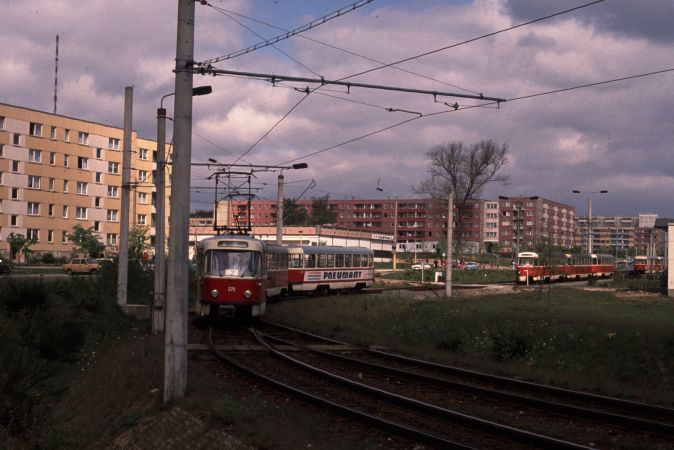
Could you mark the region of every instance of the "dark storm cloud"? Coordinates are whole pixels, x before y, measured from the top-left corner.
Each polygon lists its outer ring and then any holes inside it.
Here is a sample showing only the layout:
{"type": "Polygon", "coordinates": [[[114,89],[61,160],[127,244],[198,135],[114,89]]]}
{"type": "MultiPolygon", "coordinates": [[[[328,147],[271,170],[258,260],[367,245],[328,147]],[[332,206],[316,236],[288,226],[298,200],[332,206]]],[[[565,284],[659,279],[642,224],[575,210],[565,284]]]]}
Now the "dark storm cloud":
{"type": "MultiPolygon", "coordinates": [[[[577,20],[591,25],[599,31],[632,38],[642,38],[662,44],[669,44],[674,42],[674,27],[672,23],[674,16],[674,1],[668,0],[649,0],[645,1],[631,0],[608,0],[601,3],[584,8],[557,20],[577,20]]],[[[525,21],[584,4],[590,2],[579,0],[572,1],[544,0],[507,0],[505,6],[515,22],[525,21]]]]}

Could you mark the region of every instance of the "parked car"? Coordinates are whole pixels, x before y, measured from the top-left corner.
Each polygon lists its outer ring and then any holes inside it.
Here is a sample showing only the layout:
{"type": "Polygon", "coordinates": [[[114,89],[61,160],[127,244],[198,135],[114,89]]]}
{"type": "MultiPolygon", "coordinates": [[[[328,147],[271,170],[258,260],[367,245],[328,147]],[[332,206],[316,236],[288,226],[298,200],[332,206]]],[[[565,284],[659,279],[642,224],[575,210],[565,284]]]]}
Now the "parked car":
{"type": "Polygon", "coordinates": [[[101,266],[97,261],[93,259],[81,258],[73,258],[70,262],[63,265],[62,269],[65,273],[69,275],[78,274],[93,274],[99,271],[101,266]]]}
{"type": "Polygon", "coordinates": [[[416,270],[423,270],[421,269],[427,270],[432,268],[432,265],[429,263],[416,263],[411,266],[411,269],[416,270]]]}
{"type": "Polygon", "coordinates": [[[2,259],[0,259],[0,275],[9,274],[11,273],[12,267],[10,263],[2,259]]]}
{"type": "Polygon", "coordinates": [[[464,266],[464,270],[478,270],[480,269],[480,265],[476,262],[467,262],[464,266]]]}

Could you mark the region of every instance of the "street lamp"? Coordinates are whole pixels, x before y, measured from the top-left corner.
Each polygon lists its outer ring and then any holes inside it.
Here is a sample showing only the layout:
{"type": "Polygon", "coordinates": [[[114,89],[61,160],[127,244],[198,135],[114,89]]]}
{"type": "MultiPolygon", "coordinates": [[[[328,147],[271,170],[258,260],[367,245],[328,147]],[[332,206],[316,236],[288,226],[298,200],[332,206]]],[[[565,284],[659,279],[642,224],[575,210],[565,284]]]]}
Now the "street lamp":
{"type": "MultiPolygon", "coordinates": [[[[166,164],[165,160],[166,120],[166,110],[163,106],[163,101],[168,97],[175,95],[175,92],[162,96],[160,106],[157,110],[157,154],[156,161],[157,167],[155,183],[156,189],[156,201],[155,240],[154,251],[155,255],[153,304],[152,313],[152,331],[158,333],[164,331],[165,321],[166,279],[165,238],[165,172],[166,164]]],[[[192,96],[208,95],[212,92],[212,86],[201,86],[192,89],[192,96]]]]}
{"type": "Polygon", "coordinates": [[[579,194],[587,194],[588,204],[588,233],[587,250],[587,254],[592,253],[593,249],[592,224],[592,202],[591,198],[592,194],[603,194],[608,193],[608,190],[592,191],[588,191],[572,190],[572,193],[579,194]]]}
{"type": "Polygon", "coordinates": [[[282,245],[283,227],[283,210],[284,188],[284,181],[283,170],[296,169],[306,169],[309,165],[306,163],[296,163],[291,166],[279,167],[281,169],[278,178],[277,203],[276,237],[276,241],[278,245],[282,245]]]}
{"type": "MultiPolygon", "coordinates": [[[[397,268],[397,241],[398,237],[397,233],[398,217],[398,195],[395,193],[393,193],[395,198],[394,209],[394,232],[393,243],[392,262],[392,266],[394,273],[397,268]]],[[[384,189],[380,187],[377,187],[376,190],[384,193],[384,189]]]]}

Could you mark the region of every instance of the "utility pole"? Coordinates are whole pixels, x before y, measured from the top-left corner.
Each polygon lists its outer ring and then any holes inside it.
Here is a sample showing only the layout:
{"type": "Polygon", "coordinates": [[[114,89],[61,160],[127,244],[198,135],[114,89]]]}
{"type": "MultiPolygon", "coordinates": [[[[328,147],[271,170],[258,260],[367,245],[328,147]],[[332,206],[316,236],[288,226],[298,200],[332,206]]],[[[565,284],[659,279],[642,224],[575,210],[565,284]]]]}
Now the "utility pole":
{"type": "Polygon", "coordinates": [[[452,262],[453,256],[452,252],[453,228],[453,211],[454,205],[452,192],[450,192],[448,196],[447,234],[447,255],[445,265],[446,272],[445,283],[445,297],[450,298],[452,295],[451,283],[452,285],[452,262]]]}
{"type": "Polygon", "coordinates": [[[128,277],[128,248],[129,226],[130,186],[131,144],[132,124],[133,102],[133,87],[125,87],[124,127],[123,151],[122,164],[122,183],[120,226],[118,268],[117,295],[117,301],[120,306],[126,306],[128,302],[127,299],[128,277]]]}
{"type": "Polygon", "coordinates": [[[154,277],[154,289],[152,315],[152,332],[157,333],[164,332],[165,320],[166,280],[165,237],[165,148],[166,124],[166,110],[161,104],[157,111],[157,158],[156,197],[155,243],[154,250],[155,254],[154,263],[155,276],[154,277]]]}
{"type": "Polygon", "coordinates": [[[187,371],[188,269],[188,238],[190,174],[192,119],[192,93],[193,79],[195,0],[178,0],[177,42],[176,46],[174,124],[174,151],[171,190],[171,205],[169,250],[170,258],[168,266],[166,308],[165,354],[164,363],[164,402],[167,403],[184,397],[187,384],[187,371]]]}
{"type": "Polygon", "coordinates": [[[276,242],[278,245],[282,245],[283,225],[283,213],[284,208],[283,204],[284,194],[284,177],[282,171],[278,176],[277,208],[276,235],[276,242]]]}

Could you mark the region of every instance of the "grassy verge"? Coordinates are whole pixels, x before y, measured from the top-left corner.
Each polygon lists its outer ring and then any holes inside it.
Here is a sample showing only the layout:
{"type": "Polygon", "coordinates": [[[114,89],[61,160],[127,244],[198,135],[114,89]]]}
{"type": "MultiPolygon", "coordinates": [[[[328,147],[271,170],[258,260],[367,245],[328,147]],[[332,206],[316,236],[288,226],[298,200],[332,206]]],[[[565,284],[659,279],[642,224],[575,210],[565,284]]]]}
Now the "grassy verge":
{"type": "MultiPolygon", "coordinates": [[[[513,270],[484,269],[476,270],[455,270],[452,270],[452,282],[462,284],[487,283],[494,283],[513,282],[516,278],[513,270]]],[[[421,270],[415,270],[407,269],[389,273],[377,274],[377,278],[402,280],[413,282],[420,282],[422,275],[421,270]]],[[[434,274],[435,270],[423,270],[424,282],[434,281],[434,274]]]]}
{"type": "Polygon", "coordinates": [[[620,298],[610,291],[592,292],[569,288],[558,288],[551,292],[550,299],[535,292],[506,295],[464,298],[411,300],[392,296],[345,296],[285,302],[270,305],[269,317],[295,326],[356,343],[385,345],[418,357],[579,389],[651,402],[669,404],[674,403],[674,327],[674,301],[661,297],[620,298]]]}

